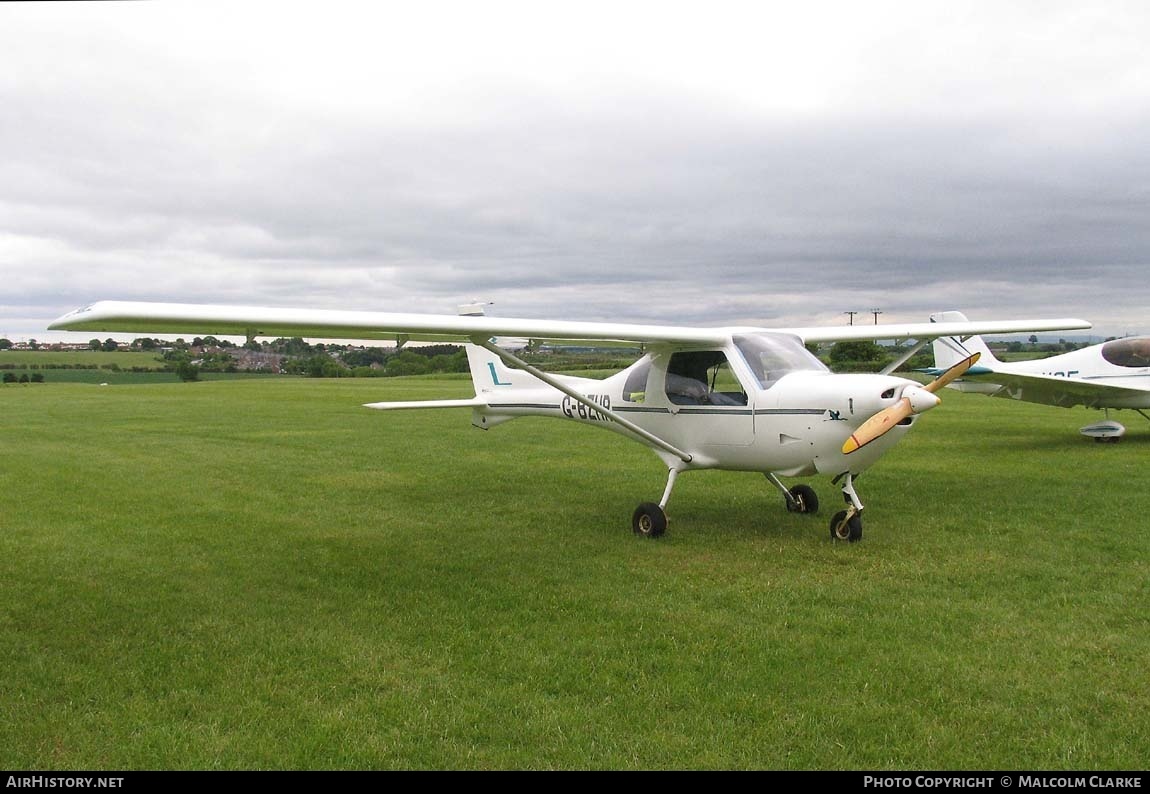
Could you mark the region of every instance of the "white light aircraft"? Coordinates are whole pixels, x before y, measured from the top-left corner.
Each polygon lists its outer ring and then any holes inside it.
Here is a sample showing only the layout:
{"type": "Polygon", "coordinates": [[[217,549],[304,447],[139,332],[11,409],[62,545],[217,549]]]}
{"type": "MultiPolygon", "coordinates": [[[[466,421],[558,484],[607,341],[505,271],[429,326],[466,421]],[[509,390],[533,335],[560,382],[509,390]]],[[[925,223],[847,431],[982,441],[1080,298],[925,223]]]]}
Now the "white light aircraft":
{"type": "MultiPolygon", "coordinates": [[[[1079,405],[1106,411],[1106,419],[1080,428],[1082,434],[1100,441],[1118,442],[1127,429],[1120,423],[1109,418],[1109,409],[1132,409],[1150,419],[1142,409],[1150,408],[1150,337],[1126,337],[1047,358],[1007,363],[998,360],[978,335],[967,338],[947,335],[933,342],[936,370],[941,372],[974,354],[980,354],[979,364],[948,385],[953,389],[1064,407],[1079,405]]],[[[966,322],[967,318],[960,312],[951,311],[931,315],[931,321],[945,324],[966,322]]]]}
{"type": "Polygon", "coordinates": [[[1089,323],[1074,319],[774,329],[751,327],[708,328],[434,315],[105,301],[81,308],[56,320],[49,328],[71,330],[353,339],[393,339],[466,343],[475,396],[464,400],[371,403],[373,409],[472,408],[472,423],[483,430],[522,416],[547,416],[607,429],[649,446],[666,466],[669,475],[660,501],[641,503],[631,517],[635,533],[659,536],[667,529],[666,507],[678,474],[690,470],[713,469],[759,472],[783,495],[788,511],[814,514],[819,507],[815,491],[804,483],[788,488],[779,478],[826,474],[840,485],[847,506],[831,519],[831,537],[853,541],[861,538],[863,505],[855,489],[854,480],[897,443],[922,413],[940,403],[935,393],[973,364],[978,356],[969,356],[927,386],[889,374],[935,337],[1088,328],[1089,323]],[[642,346],[648,352],[628,368],[603,380],[546,374],[493,342],[497,337],[642,346]],[[805,343],[877,339],[917,339],[901,359],[877,374],[833,374],[804,347],[805,343]]]}

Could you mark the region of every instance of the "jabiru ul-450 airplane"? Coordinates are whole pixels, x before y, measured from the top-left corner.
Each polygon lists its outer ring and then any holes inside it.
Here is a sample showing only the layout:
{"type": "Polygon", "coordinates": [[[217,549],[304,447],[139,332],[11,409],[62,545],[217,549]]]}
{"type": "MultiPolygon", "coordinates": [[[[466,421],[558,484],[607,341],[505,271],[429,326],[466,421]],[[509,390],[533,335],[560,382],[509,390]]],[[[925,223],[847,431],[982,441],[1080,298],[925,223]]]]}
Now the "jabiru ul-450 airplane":
{"type": "Polygon", "coordinates": [[[1075,319],[927,323],[803,328],[693,327],[283,308],[103,301],[75,310],[49,325],[52,330],[166,333],[380,340],[453,341],[466,343],[475,396],[464,400],[371,403],[368,407],[385,410],[425,408],[471,408],[473,425],[486,430],[516,417],[545,416],[606,429],[648,446],[666,466],[667,480],[661,499],[641,503],[632,514],[632,529],[640,535],[660,536],[667,528],[666,508],[679,473],[710,469],[760,472],[782,494],[788,511],[816,513],[818,496],[808,484],[787,487],[780,478],[828,475],[841,487],[846,505],[830,522],[831,537],[852,542],[861,538],[863,508],[853,482],[910,430],[919,415],[939,404],[938,391],[976,363],[978,355],[967,356],[927,385],[890,374],[933,339],[988,333],[1013,333],[1090,328],[1089,323],[1075,319]],[[640,346],[647,352],[628,368],[602,380],[545,373],[494,343],[498,337],[640,346]],[[875,339],[915,340],[896,361],[877,374],[832,374],[803,344],[875,339]]]}

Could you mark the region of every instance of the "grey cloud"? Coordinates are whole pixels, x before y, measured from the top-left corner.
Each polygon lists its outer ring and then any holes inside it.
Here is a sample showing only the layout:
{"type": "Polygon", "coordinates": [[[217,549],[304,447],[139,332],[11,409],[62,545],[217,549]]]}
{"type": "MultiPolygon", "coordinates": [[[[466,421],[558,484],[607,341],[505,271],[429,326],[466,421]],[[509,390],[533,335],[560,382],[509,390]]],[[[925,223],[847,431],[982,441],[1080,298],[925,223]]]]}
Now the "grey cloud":
{"type": "Polygon", "coordinates": [[[166,64],[163,82],[139,76],[117,86],[85,81],[79,91],[0,85],[10,122],[0,128],[0,212],[0,268],[22,316],[41,304],[45,320],[77,303],[103,296],[443,311],[471,297],[495,300],[501,314],[643,321],[803,323],[842,320],[841,311],[882,306],[890,318],[913,320],[938,307],[1006,314],[1077,314],[1131,324],[1146,314],[1140,283],[1150,261],[1150,155],[1146,150],[1150,105],[1092,118],[1052,112],[1038,120],[1003,109],[945,115],[908,106],[889,116],[861,109],[788,117],[752,113],[710,98],[621,81],[608,94],[578,102],[517,86],[502,87],[486,116],[431,121],[367,113],[362,117],[255,98],[166,64]],[[1082,287],[1096,280],[1139,288],[1103,298],[1082,287]]]}

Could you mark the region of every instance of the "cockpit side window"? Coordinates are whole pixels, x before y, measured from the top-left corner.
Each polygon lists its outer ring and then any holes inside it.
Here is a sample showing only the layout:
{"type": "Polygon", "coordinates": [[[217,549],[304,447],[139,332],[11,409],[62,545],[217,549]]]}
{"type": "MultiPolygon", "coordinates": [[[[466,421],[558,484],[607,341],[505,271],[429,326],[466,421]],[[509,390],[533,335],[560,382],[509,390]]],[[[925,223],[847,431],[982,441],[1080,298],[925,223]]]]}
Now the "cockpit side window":
{"type": "Polygon", "coordinates": [[[829,372],[828,368],[805,348],[798,337],[781,334],[760,334],[734,337],[735,345],[743,356],[762,389],[768,389],[784,376],[792,372],[799,371],[829,372]]]}
{"type": "Polygon", "coordinates": [[[652,364],[651,356],[645,356],[631,367],[623,389],[623,397],[624,401],[641,403],[645,401],[648,378],[652,364]]]}
{"type": "Polygon", "coordinates": [[[668,399],[674,404],[689,405],[743,406],[748,404],[747,395],[731,368],[725,354],[720,351],[692,351],[674,353],[668,363],[665,386],[668,399]]]}
{"type": "Polygon", "coordinates": [[[1143,368],[1150,367],[1150,337],[1132,337],[1112,341],[1104,344],[1101,350],[1101,354],[1106,361],[1116,366],[1132,368],[1143,368]]]}

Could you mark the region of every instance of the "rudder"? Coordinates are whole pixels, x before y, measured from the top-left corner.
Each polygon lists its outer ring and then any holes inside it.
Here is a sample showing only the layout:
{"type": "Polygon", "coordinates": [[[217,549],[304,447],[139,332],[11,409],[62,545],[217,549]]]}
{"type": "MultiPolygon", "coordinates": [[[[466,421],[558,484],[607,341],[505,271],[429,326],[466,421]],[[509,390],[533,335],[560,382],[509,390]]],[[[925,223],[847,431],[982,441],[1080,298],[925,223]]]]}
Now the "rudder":
{"type": "MultiPolygon", "coordinates": [[[[975,353],[981,353],[979,364],[985,367],[991,367],[999,362],[979,335],[974,335],[964,340],[957,337],[939,337],[932,342],[935,369],[946,370],[975,353]]],[[[961,312],[953,311],[930,314],[930,321],[934,323],[957,322],[968,322],[968,318],[961,312]]]]}

